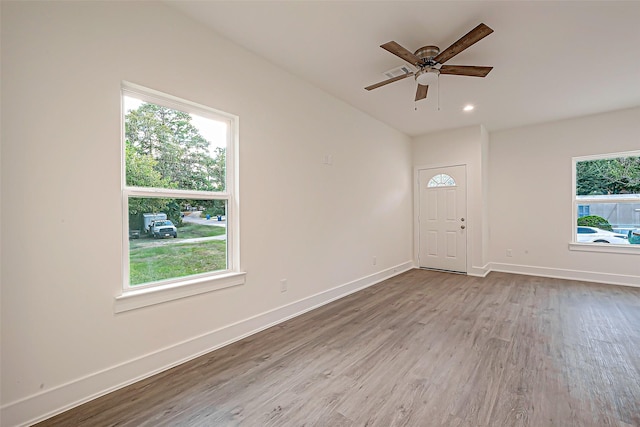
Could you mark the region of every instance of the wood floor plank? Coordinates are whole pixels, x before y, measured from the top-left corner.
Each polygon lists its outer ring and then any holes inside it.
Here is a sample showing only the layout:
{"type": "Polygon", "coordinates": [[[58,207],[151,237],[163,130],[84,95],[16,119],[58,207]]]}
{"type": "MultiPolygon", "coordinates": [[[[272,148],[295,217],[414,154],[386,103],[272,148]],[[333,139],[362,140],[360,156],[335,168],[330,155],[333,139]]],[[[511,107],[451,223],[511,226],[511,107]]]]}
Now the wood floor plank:
{"type": "Polygon", "coordinates": [[[412,426],[483,427],[506,426],[553,427],[562,426],[640,426],[640,288],[635,288],[498,273],[481,278],[421,270],[412,270],[196,359],[85,404],[38,424],[42,426],[132,427],[147,426],[412,426]]]}

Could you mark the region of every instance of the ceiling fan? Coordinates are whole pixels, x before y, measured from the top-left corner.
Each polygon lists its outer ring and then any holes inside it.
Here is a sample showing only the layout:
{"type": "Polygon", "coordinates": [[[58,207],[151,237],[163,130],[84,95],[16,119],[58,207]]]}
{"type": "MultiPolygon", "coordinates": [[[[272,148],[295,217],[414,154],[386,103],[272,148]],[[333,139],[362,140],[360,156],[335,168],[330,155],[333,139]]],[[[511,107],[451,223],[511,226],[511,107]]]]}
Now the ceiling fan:
{"type": "Polygon", "coordinates": [[[414,54],[394,41],[391,41],[380,46],[384,49],[406,61],[418,69],[414,72],[409,72],[366,87],[365,89],[369,91],[388,84],[413,76],[418,84],[415,101],[426,99],[428,90],[428,83],[434,80],[433,77],[442,74],[479,77],[485,77],[494,67],[482,66],[441,65],[493,32],[493,30],[483,23],[481,23],[442,52],[437,46],[430,45],[419,48],[414,54]]]}

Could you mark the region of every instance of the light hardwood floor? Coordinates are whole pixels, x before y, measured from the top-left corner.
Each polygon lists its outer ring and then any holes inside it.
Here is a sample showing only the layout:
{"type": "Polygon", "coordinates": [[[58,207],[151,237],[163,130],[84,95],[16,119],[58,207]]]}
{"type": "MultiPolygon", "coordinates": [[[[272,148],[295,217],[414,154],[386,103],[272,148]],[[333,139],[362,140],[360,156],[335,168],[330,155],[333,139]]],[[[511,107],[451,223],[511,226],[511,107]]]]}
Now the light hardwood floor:
{"type": "Polygon", "coordinates": [[[386,426],[640,426],[640,288],[635,288],[496,273],[484,279],[422,270],[413,270],[175,368],[88,403],[39,424],[43,426],[386,426]]]}

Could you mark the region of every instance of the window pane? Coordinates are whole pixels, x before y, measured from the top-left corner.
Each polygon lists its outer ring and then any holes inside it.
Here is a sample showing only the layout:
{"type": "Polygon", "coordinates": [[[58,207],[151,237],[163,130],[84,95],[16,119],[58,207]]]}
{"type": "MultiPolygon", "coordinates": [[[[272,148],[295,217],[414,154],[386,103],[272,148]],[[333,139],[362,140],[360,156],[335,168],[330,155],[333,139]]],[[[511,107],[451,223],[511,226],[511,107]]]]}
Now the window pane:
{"type": "Polygon", "coordinates": [[[440,174],[433,176],[429,181],[427,185],[429,187],[453,186],[456,186],[455,180],[450,176],[446,174],[440,174]]]}
{"type": "Polygon", "coordinates": [[[629,156],[627,157],[580,161],[576,163],[576,195],[580,196],[595,195],[636,194],[640,193],[640,157],[629,156]]]}
{"type": "Polygon", "coordinates": [[[581,205],[587,208],[589,215],[583,216],[578,212],[577,225],[577,242],[583,243],[640,244],[640,203],[629,202],[625,203],[601,202],[592,202],[587,205],[581,205]]]}
{"type": "Polygon", "coordinates": [[[222,270],[227,270],[227,255],[226,200],[207,200],[133,197],[129,197],[129,268],[130,286],[222,270]]]}
{"type": "Polygon", "coordinates": [[[125,116],[126,186],[208,191],[224,191],[226,187],[226,146],[229,131],[227,122],[212,119],[150,103],[141,101],[130,96],[124,96],[125,116]]]}

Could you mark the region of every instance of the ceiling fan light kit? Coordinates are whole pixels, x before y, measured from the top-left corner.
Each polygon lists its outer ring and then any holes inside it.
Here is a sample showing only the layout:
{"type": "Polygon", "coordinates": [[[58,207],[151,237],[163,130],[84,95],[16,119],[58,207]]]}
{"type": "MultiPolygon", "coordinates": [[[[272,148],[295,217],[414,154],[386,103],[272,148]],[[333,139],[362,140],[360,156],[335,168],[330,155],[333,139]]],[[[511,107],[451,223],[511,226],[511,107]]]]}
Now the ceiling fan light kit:
{"type": "Polygon", "coordinates": [[[438,69],[432,68],[423,68],[415,73],[415,81],[419,84],[424,85],[428,85],[436,82],[440,72],[438,69]]]}
{"type": "Polygon", "coordinates": [[[436,46],[430,45],[424,46],[412,53],[393,40],[380,46],[384,49],[413,65],[418,71],[409,71],[404,74],[393,77],[365,88],[367,90],[372,90],[390,83],[412,76],[418,84],[415,101],[427,98],[428,85],[437,82],[440,74],[446,74],[463,76],[484,77],[491,71],[493,67],[482,66],[442,65],[446,62],[493,32],[491,28],[482,23],[472,30],[443,51],[436,46]]]}

